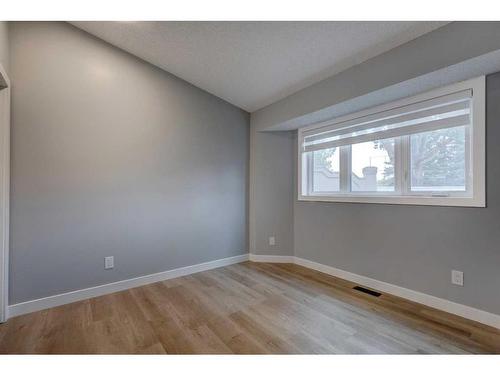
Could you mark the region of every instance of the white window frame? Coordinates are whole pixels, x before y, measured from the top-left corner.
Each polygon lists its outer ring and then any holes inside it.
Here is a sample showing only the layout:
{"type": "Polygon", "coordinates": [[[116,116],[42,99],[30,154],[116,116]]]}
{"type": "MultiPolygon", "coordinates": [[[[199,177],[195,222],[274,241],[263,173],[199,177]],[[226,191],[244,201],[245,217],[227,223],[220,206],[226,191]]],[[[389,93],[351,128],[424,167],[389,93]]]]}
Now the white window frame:
{"type": "Polygon", "coordinates": [[[9,197],[10,175],[10,81],[2,65],[0,63],[0,323],[6,321],[8,316],[8,288],[9,254],[9,197]]]}
{"type": "Polygon", "coordinates": [[[485,177],[486,173],[486,138],[486,110],[485,75],[476,78],[461,82],[396,101],[302,128],[298,130],[298,168],[297,179],[298,201],[346,202],[363,203],[422,205],[477,207],[486,207],[485,177]],[[304,132],[327,126],[334,128],[336,124],[362,117],[450,94],[471,88],[473,93],[471,105],[472,123],[466,134],[466,147],[471,147],[470,158],[466,158],[467,187],[466,192],[446,192],[445,194],[437,192],[423,192],[419,193],[410,191],[409,162],[410,153],[409,136],[404,136],[396,140],[395,151],[396,155],[395,176],[395,192],[350,192],[344,184],[351,179],[346,179],[345,174],[351,173],[350,162],[350,154],[344,150],[349,146],[340,146],[340,175],[344,174],[344,178],[341,178],[341,193],[315,193],[315,195],[303,195],[302,166],[303,162],[301,148],[304,138],[304,132]]]}

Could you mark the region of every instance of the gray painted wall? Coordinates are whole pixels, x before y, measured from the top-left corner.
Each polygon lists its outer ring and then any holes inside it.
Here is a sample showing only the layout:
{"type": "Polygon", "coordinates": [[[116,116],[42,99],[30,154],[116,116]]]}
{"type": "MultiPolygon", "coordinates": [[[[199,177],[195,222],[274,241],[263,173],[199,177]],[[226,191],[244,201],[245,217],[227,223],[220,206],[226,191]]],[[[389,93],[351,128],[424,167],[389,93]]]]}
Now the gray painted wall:
{"type": "Polygon", "coordinates": [[[4,21],[0,21],[0,62],[8,74],[9,74],[9,51],[8,30],[8,22],[4,21]]]}
{"type": "Polygon", "coordinates": [[[250,180],[250,213],[249,222],[250,244],[250,252],[255,254],[276,255],[293,255],[293,204],[295,195],[293,193],[293,184],[291,180],[293,173],[294,138],[292,132],[283,132],[277,133],[261,132],[251,129],[250,180]],[[274,246],[269,245],[269,236],[274,236],[276,241],[274,246]]]}
{"type": "MultiPolygon", "coordinates": [[[[436,207],[346,203],[300,202],[296,200],[297,178],[297,137],[289,132],[280,132],[282,139],[293,139],[291,143],[272,144],[266,149],[269,139],[251,148],[267,154],[267,159],[273,159],[271,147],[278,157],[292,154],[293,166],[292,172],[283,165],[282,173],[266,175],[256,174],[257,179],[269,179],[264,184],[281,186],[286,197],[293,195],[293,251],[282,254],[271,248],[256,253],[275,255],[293,255],[362,275],[495,313],[500,314],[500,298],[496,298],[500,289],[500,196],[498,189],[500,182],[500,165],[496,162],[500,157],[500,149],[495,145],[500,136],[500,73],[487,77],[487,208],[436,207]],[[463,270],[466,284],[462,287],[451,285],[451,269],[463,270]],[[286,190],[286,182],[295,188],[286,190]]],[[[269,191],[261,190],[255,201],[260,207],[256,218],[266,218],[271,214],[275,217],[288,215],[290,208],[276,203],[269,191]],[[259,205],[262,195],[267,201],[267,205],[259,205]]],[[[256,242],[264,244],[267,235],[276,223],[268,220],[265,226],[256,228],[256,242]]],[[[262,137],[274,137],[275,133],[262,132],[262,137]]]]}
{"type": "Polygon", "coordinates": [[[259,208],[255,214],[256,221],[262,220],[266,225],[257,226],[254,234],[256,243],[261,244],[256,254],[292,255],[460,303],[500,315],[500,300],[497,296],[500,289],[500,185],[500,150],[496,144],[500,134],[500,73],[487,77],[487,208],[439,207],[348,203],[300,202],[296,200],[297,144],[296,132],[280,132],[281,139],[274,133],[260,132],[261,138],[258,144],[252,144],[252,151],[266,154],[265,160],[257,159],[252,184],[264,186],[252,200],[259,208]],[[271,247],[265,248],[268,234],[284,222],[280,220],[286,216],[293,211],[293,227],[282,231],[283,235],[291,232],[294,239],[284,239],[285,243],[293,243],[293,250],[288,252],[277,251],[271,247]],[[462,288],[451,284],[451,269],[464,271],[465,284],[462,288]],[[284,167],[279,173],[257,173],[269,164],[284,167]],[[279,199],[278,193],[269,186],[281,186],[284,196],[279,199]],[[284,206],[291,194],[294,208],[284,206]],[[284,155],[294,167],[290,170],[282,159],[284,155]],[[286,183],[293,187],[292,191],[286,188],[286,183]],[[270,162],[277,157],[280,163],[270,162]],[[286,139],[291,142],[277,142],[286,139]]]}
{"type": "Polygon", "coordinates": [[[368,204],[354,204],[307,202],[295,202],[294,230],[295,252],[296,256],[314,261],[477,308],[494,313],[500,314],[500,193],[498,187],[500,183],[500,149],[497,145],[500,131],[500,73],[487,77],[487,208],[435,207],[368,204]],[[451,269],[463,270],[465,283],[463,287],[451,285],[451,269]]]}
{"type": "Polygon", "coordinates": [[[497,294],[500,287],[500,196],[498,189],[500,182],[500,149],[495,145],[500,136],[500,73],[487,77],[487,208],[471,208],[314,202],[300,202],[296,200],[297,144],[296,132],[257,132],[259,141],[252,145],[252,157],[256,164],[252,184],[261,186],[253,200],[252,206],[256,206],[255,219],[264,223],[257,225],[254,232],[257,254],[282,255],[293,255],[470,306],[500,315],[500,299],[497,294]],[[282,236],[292,233],[293,239],[280,239],[285,244],[293,243],[293,250],[267,246],[267,236],[276,228],[282,236]],[[462,288],[451,284],[451,269],[464,270],[465,284],[462,288]],[[288,226],[288,216],[292,212],[293,216],[292,228],[288,226]],[[266,166],[274,168],[274,173],[262,171],[266,166]],[[294,202],[292,208],[285,206],[290,199],[294,202]],[[294,164],[292,169],[287,165],[292,159],[294,164]]]}
{"type": "Polygon", "coordinates": [[[392,85],[418,77],[466,60],[500,49],[500,22],[453,22],[438,29],[326,79],[310,86],[262,109],[252,113],[252,126],[256,129],[262,130],[281,125],[281,128],[297,128],[294,124],[301,123],[301,117],[315,112],[316,121],[335,116],[328,108],[337,104],[392,85]],[[320,114],[325,111],[325,115],[320,114]]]}
{"type": "Polygon", "coordinates": [[[248,120],[247,113],[167,73],[109,45],[67,24],[47,22],[43,23],[15,23],[10,30],[11,44],[12,116],[12,152],[10,304],[217,259],[247,253],[248,120]],[[104,271],[103,257],[115,255],[115,270],[104,271]]]}

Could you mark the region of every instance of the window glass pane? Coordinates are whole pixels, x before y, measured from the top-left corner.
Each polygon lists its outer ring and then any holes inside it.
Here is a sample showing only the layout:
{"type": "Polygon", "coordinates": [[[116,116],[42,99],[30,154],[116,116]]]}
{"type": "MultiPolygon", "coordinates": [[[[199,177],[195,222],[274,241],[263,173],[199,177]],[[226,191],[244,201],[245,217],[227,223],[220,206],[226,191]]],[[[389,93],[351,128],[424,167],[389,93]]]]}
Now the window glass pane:
{"type": "Polygon", "coordinates": [[[351,178],[351,191],[357,191],[384,192],[390,192],[395,190],[394,167],[394,153],[395,139],[386,139],[384,140],[373,141],[355,144],[351,145],[351,165],[352,169],[351,178]]]}
{"type": "Polygon", "coordinates": [[[410,136],[411,154],[411,191],[466,191],[466,170],[465,162],[466,158],[465,145],[465,126],[451,128],[416,134],[410,136]]]}
{"type": "Polygon", "coordinates": [[[313,188],[313,192],[336,192],[340,191],[340,178],[339,174],[340,160],[339,156],[340,152],[340,148],[333,148],[315,151],[312,152],[313,156],[313,176],[312,174],[313,188]]]}

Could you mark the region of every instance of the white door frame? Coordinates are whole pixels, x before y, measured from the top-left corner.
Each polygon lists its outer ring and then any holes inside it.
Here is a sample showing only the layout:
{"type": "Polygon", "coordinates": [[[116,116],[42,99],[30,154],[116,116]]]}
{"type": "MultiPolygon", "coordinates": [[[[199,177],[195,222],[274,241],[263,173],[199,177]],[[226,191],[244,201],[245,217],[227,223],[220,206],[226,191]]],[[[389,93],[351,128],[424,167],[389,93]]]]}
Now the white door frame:
{"type": "Polygon", "coordinates": [[[0,63],[0,322],[6,321],[8,317],[7,311],[8,307],[8,290],[9,250],[9,201],[10,179],[10,86],[10,81],[2,65],[0,63]]]}

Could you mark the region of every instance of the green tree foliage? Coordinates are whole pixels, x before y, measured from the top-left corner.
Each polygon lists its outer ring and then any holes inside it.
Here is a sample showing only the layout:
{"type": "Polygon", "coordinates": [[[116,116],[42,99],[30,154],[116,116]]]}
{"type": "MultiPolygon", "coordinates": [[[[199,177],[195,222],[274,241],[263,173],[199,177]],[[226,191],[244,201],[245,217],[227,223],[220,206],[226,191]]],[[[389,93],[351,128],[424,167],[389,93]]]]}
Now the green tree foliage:
{"type": "Polygon", "coordinates": [[[318,150],[313,152],[314,156],[314,165],[317,166],[322,166],[328,169],[333,172],[332,161],[333,156],[335,152],[336,148],[332,148],[328,149],[318,150]]]}
{"type": "Polygon", "coordinates": [[[394,169],[395,151],[394,146],[395,144],[394,139],[386,139],[382,140],[378,140],[374,142],[374,148],[377,149],[384,150],[388,153],[389,161],[385,162],[385,166],[383,172],[382,171],[383,179],[377,183],[381,185],[388,186],[394,186],[394,169]]]}
{"type": "Polygon", "coordinates": [[[413,135],[411,137],[412,179],[412,185],[419,186],[461,186],[465,184],[465,127],[453,128],[413,135]]]}
{"type": "MultiPolygon", "coordinates": [[[[465,183],[465,127],[452,128],[417,134],[410,136],[411,152],[411,177],[413,186],[463,186],[465,183]]],[[[393,140],[379,140],[374,142],[374,148],[386,150],[389,156],[390,162],[386,162],[386,167],[383,172],[384,180],[380,183],[387,184],[392,184],[394,180],[394,144],[393,140]]]]}

